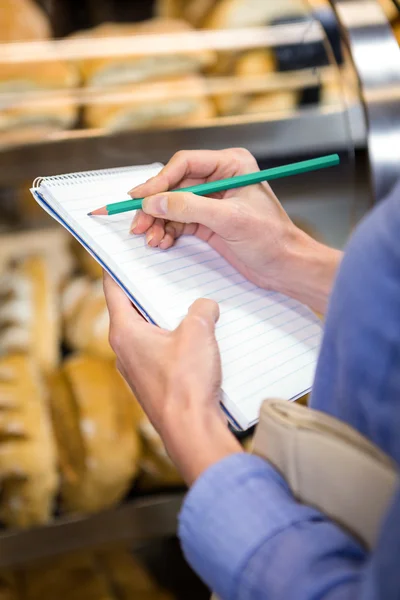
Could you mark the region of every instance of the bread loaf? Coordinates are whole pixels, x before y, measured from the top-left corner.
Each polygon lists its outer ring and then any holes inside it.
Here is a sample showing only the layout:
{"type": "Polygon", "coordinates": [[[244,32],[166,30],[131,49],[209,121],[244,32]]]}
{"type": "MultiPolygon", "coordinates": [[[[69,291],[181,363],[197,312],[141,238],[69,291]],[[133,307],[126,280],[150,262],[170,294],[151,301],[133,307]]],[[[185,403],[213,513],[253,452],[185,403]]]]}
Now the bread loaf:
{"type": "Polygon", "coordinates": [[[139,129],[155,127],[177,127],[202,123],[215,115],[215,109],[213,103],[207,98],[205,82],[201,77],[192,75],[158,82],[133,88],[119,88],[116,92],[121,94],[121,101],[99,102],[88,106],[85,112],[85,122],[88,127],[97,128],[103,128],[114,131],[132,129],[139,129]]]}
{"type": "Polygon", "coordinates": [[[147,600],[158,598],[154,594],[158,591],[157,587],[145,569],[132,555],[127,549],[121,548],[114,548],[114,549],[96,553],[99,567],[106,577],[115,591],[118,600],[129,600],[137,598],[147,600]]]}
{"type": "Polygon", "coordinates": [[[2,301],[0,307],[0,355],[12,352],[24,352],[33,358],[45,374],[49,374],[57,367],[60,356],[59,348],[61,336],[59,317],[57,307],[58,298],[55,284],[46,261],[43,257],[35,256],[26,258],[14,268],[5,272],[0,282],[0,297],[2,301]]]}
{"type": "Polygon", "coordinates": [[[69,347],[73,350],[85,352],[89,354],[112,360],[115,356],[108,342],[109,330],[109,317],[101,281],[91,283],[87,278],[81,277],[72,281],[63,292],[62,304],[65,338],[69,347]]]}
{"type": "Polygon", "coordinates": [[[115,596],[104,575],[98,568],[94,554],[87,552],[77,552],[44,561],[38,563],[23,570],[21,574],[21,586],[23,594],[23,600],[111,600],[115,600],[115,596]]]}
{"type": "MultiPolygon", "coordinates": [[[[32,255],[40,257],[46,263],[52,283],[58,288],[63,285],[70,276],[76,265],[69,247],[70,237],[63,228],[51,228],[30,231],[26,230],[22,232],[3,234],[0,238],[0,278],[5,273],[13,272],[11,266],[22,262],[32,255]]],[[[30,192],[25,201],[36,204],[30,192]]]]}
{"type": "MultiPolygon", "coordinates": [[[[21,600],[68,600],[169,600],[173,598],[167,593],[162,591],[128,549],[123,547],[115,547],[76,552],[41,561],[22,569],[18,574],[21,600]]],[[[5,573],[4,578],[7,591],[15,579],[15,573],[5,573]]],[[[14,600],[14,596],[6,596],[6,600],[14,600]]]]}
{"type": "Polygon", "coordinates": [[[267,115],[268,113],[279,112],[290,112],[296,109],[298,101],[298,93],[293,90],[286,90],[288,91],[273,92],[257,95],[254,96],[247,104],[243,111],[244,114],[254,114],[267,115]]]}
{"type": "Polygon", "coordinates": [[[94,357],[78,355],[69,359],[53,379],[51,398],[51,406],[54,429],[60,456],[61,478],[61,498],[63,509],[68,512],[95,512],[114,505],[122,499],[128,490],[137,471],[140,447],[134,422],[132,395],[112,363],[94,357]]]}
{"type": "MultiPolygon", "coordinates": [[[[268,50],[253,50],[234,57],[232,56],[231,72],[239,78],[262,77],[276,70],[276,60],[272,51],[268,50]]],[[[216,95],[214,98],[219,115],[237,115],[246,112],[246,107],[253,96],[250,91],[242,93],[237,91],[234,93],[216,95]]],[[[242,89],[239,81],[237,88],[242,89]]],[[[246,87],[245,80],[242,87],[246,87]]]]}
{"type": "Polygon", "coordinates": [[[1,0],[0,7],[0,41],[5,42],[28,41],[49,39],[51,36],[51,29],[49,21],[44,12],[34,0],[1,0]]]}
{"type": "Polygon", "coordinates": [[[206,21],[207,17],[213,9],[216,3],[216,0],[189,0],[183,4],[185,4],[182,14],[184,18],[195,27],[202,27],[206,21]]]}
{"type": "Polygon", "coordinates": [[[235,74],[240,77],[249,77],[262,76],[271,73],[276,72],[277,66],[276,58],[272,50],[254,50],[242,54],[238,59],[235,66],[235,74]]]}
{"type": "MultiPolygon", "coordinates": [[[[77,118],[77,108],[69,91],[78,85],[78,74],[76,68],[58,60],[42,62],[0,63],[0,93],[2,97],[0,116],[0,146],[26,140],[33,140],[56,130],[71,128],[77,118]],[[48,94],[52,90],[66,90],[61,99],[51,99],[48,94]],[[24,95],[32,92],[44,92],[40,96],[24,95]]],[[[33,41],[50,39],[51,33],[47,18],[37,4],[28,0],[2,0],[0,8],[0,42],[33,41]]]]}
{"type": "Polygon", "coordinates": [[[182,19],[184,12],[184,7],[186,3],[186,0],[156,0],[155,5],[154,13],[156,17],[167,19],[182,19]]]}
{"type": "Polygon", "coordinates": [[[211,12],[205,22],[204,27],[212,29],[231,29],[266,25],[275,19],[287,16],[292,16],[305,13],[305,8],[302,0],[287,0],[271,1],[249,0],[220,0],[211,12]]]}
{"type": "Polygon", "coordinates": [[[399,11],[395,4],[392,0],[378,0],[381,5],[389,21],[395,21],[399,16],[399,11]]]}
{"type": "Polygon", "coordinates": [[[8,526],[26,527],[47,522],[51,518],[54,499],[58,489],[57,460],[49,413],[47,393],[39,374],[32,361],[23,356],[14,355],[0,360],[0,476],[2,483],[2,492],[0,506],[0,520],[8,526]]]}
{"type": "MultiPolygon", "coordinates": [[[[134,84],[155,79],[195,73],[211,63],[215,57],[213,52],[208,51],[186,52],[182,51],[169,54],[164,54],[137,56],[121,55],[121,57],[84,59],[79,62],[79,66],[82,78],[86,85],[99,86],[134,84]]],[[[157,35],[191,32],[193,28],[183,20],[163,19],[153,19],[148,21],[132,24],[109,23],[101,25],[91,30],[80,32],[72,37],[89,39],[96,38],[106,38],[126,36],[157,35]]]]}

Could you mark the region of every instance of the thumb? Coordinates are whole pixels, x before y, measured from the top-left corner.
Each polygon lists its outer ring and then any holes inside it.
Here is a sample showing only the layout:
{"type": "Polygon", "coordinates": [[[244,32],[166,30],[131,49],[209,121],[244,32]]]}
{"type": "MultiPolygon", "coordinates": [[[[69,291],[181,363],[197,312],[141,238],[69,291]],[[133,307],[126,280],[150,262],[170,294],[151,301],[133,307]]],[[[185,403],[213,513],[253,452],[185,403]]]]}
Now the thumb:
{"type": "Polygon", "coordinates": [[[215,301],[207,299],[198,299],[193,303],[189,309],[188,314],[186,319],[191,323],[196,325],[200,324],[202,327],[207,329],[209,333],[214,334],[215,330],[215,326],[219,318],[220,313],[218,304],[215,301]]]}
{"type": "Polygon", "coordinates": [[[211,229],[216,233],[223,236],[229,227],[230,215],[232,215],[233,207],[232,202],[217,200],[187,192],[168,192],[145,198],[143,204],[143,211],[150,215],[172,221],[176,221],[182,223],[195,223],[203,225],[211,229]]]}

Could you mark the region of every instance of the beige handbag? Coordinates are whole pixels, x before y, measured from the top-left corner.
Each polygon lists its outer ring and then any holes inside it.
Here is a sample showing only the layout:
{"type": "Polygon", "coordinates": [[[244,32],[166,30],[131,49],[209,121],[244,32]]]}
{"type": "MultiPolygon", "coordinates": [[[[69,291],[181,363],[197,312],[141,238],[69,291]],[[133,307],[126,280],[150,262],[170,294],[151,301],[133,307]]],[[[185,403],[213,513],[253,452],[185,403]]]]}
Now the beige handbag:
{"type": "Polygon", "coordinates": [[[260,419],[253,442],[253,453],[265,459],[279,471],[287,482],[295,498],[301,503],[315,507],[353,535],[368,549],[372,549],[376,543],[382,519],[386,512],[398,482],[398,473],[395,462],[352,427],[324,413],[297,404],[279,400],[266,400],[263,405],[260,414],[260,419]]]}

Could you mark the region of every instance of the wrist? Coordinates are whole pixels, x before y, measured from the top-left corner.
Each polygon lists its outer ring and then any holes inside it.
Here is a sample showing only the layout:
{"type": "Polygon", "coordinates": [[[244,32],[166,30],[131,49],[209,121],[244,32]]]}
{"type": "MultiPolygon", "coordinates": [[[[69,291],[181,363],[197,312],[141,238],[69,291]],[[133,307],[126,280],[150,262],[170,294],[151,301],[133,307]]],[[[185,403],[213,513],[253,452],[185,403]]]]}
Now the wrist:
{"type": "Polygon", "coordinates": [[[334,281],[343,253],[318,242],[296,227],[292,233],[290,241],[286,244],[286,252],[278,278],[274,285],[274,289],[298,300],[321,314],[325,313],[334,281]]]}
{"type": "Polygon", "coordinates": [[[178,410],[171,411],[164,420],[161,434],[169,455],[188,485],[192,485],[201,474],[214,464],[228,456],[243,451],[240,444],[229,430],[225,421],[219,409],[209,403],[193,402],[192,407],[179,410],[180,403],[175,400],[173,405],[177,406],[178,410]]]}

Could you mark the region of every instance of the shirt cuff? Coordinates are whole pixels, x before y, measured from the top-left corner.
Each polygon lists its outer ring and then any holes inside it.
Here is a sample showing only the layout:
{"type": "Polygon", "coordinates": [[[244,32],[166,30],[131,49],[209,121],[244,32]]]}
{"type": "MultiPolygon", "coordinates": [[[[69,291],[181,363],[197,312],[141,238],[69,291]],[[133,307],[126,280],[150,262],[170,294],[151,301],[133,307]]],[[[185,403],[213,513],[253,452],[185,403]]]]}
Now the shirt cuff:
{"type": "Polygon", "coordinates": [[[301,521],[319,520],[323,517],[319,512],[311,508],[297,503],[293,498],[285,481],[269,463],[259,457],[244,453],[238,453],[221,460],[202,474],[188,493],[179,517],[179,535],[183,550],[187,560],[208,586],[222,598],[234,598],[240,583],[240,577],[253,553],[270,538],[286,528],[301,521]]]}

